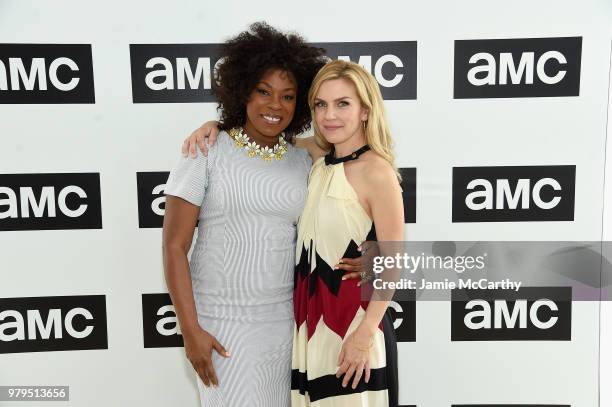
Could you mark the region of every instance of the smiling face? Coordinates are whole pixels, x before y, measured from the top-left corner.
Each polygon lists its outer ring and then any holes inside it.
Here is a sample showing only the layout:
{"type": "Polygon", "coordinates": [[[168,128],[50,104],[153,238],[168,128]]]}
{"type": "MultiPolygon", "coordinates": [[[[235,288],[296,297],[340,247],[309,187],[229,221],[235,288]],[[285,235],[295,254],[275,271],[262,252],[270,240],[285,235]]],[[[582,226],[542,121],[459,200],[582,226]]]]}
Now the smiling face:
{"type": "Polygon", "coordinates": [[[367,109],[362,106],[354,84],[349,80],[341,78],[327,80],[322,83],[315,97],[314,106],[314,119],[320,132],[328,142],[336,145],[345,143],[354,144],[363,144],[364,135],[363,130],[363,122],[367,120],[368,116],[367,109]]]}
{"type": "Polygon", "coordinates": [[[278,69],[271,69],[266,72],[250,94],[246,107],[247,118],[244,128],[249,137],[261,145],[266,145],[270,146],[276,144],[278,135],[284,131],[292,121],[296,106],[297,85],[291,73],[278,69]]]}

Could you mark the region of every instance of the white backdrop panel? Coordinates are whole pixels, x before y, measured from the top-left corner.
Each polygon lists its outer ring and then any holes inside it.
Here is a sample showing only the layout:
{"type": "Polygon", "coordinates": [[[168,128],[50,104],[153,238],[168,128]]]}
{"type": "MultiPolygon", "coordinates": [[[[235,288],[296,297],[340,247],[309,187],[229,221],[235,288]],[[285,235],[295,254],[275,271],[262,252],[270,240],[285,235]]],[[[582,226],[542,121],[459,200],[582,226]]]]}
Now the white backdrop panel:
{"type": "MultiPolygon", "coordinates": [[[[161,265],[161,230],[138,228],[136,172],[169,170],[176,161],[181,140],[202,121],[217,117],[213,103],[164,104],[132,104],[129,44],[219,43],[259,19],[281,28],[299,31],[311,42],[372,41],[417,41],[417,100],[387,101],[388,118],[395,136],[399,167],[417,167],[417,222],[406,226],[409,240],[600,240],[602,228],[604,166],[612,4],[603,0],[540,2],[520,0],[496,8],[491,2],[480,0],[468,3],[448,1],[413,2],[313,1],[303,3],[272,1],[263,3],[228,0],[220,3],[189,1],[145,1],[89,3],[74,0],[59,2],[0,0],[0,43],[92,44],[96,99],[95,105],[0,105],[0,173],[100,172],[101,183],[103,230],[1,232],[0,297],[21,297],[106,294],[108,350],[0,354],[0,385],[54,384],[71,386],[71,402],[56,405],[87,406],[197,406],[195,376],[181,348],[143,348],[141,294],[166,292],[161,265]],[[453,100],[453,49],[455,40],[582,36],[582,69],[579,97],[453,100]],[[575,222],[458,223],[451,222],[452,166],[577,165],[575,222]]],[[[400,343],[400,403],[428,407],[449,406],[453,403],[517,403],[570,404],[574,407],[598,406],[599,303],[573,303],[572,341],[451,342],[449,303],[418,303],[415,343],[400,343]]]]}

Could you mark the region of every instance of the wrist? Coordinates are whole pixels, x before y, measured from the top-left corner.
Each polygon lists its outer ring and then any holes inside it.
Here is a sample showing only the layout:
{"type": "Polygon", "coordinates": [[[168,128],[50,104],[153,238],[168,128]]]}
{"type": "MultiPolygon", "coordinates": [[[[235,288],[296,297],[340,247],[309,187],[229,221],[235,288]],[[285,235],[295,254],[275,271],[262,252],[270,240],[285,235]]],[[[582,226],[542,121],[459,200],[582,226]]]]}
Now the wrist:
{"type": "Polygon", "coordinates": [[[375,321],[366,317],[362,321],[359,326],[358,329],[371,336],[375,336],[374,335],[378,329],[379,325],[379,321],[375,321]]]}
{"type": "Polygon", "coordinates": [[[365,352],[369,351],[373,345],[374,339],[373,335],[370,332],[365,326],[359,326],[354,332],[351,339],[352,340],[352,344],[357,350],[365,352]]]}
{"type": "Polygon", "coordinates": [[[181,333],[184,339],[189,339],[197,335],[202,329],[198,323],[197,322],[193,324],[188,324],[184,329],[181,325],[181,333]]]}
{"type": "Polygon", "coordinates": [[[374,336],[375,331],[364,319],[357,328],[354,333],[355,338],[361,343],[365,343],[368,344],[374,336]]]}

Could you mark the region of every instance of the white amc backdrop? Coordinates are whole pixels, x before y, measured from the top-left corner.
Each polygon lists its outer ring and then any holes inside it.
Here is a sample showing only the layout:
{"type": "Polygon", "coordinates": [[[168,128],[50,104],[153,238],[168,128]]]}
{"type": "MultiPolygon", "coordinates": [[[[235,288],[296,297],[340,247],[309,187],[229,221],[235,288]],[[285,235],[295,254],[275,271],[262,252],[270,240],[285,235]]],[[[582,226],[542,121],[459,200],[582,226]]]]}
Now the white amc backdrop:
{"type": "MultiPolygon", "coordinates": [[[[0,43],[92,44],[96,103],[87,105],[0,105],[0,173],[100,172],[101,182],[103,229],[0,232],[0,298],[106,294],[108,350],[0,354],[0,385],[70,385],[71,400],[56,405],[87,406],[197,406],[197,392],[193,374],[181,348],[143,348],[141,293],[165,293],[160,250],[161,229],[139,229],[136,193],[136,171],[168,171],[177,160],[180,141],[202,122],[216,116],[214,103],[132,104],[129,44],[219,43],[259,19],[283,29],[294,29],[313,42],[374,41],[417,41],[417,100],[386,102],[389,119],[395,137],[399,167],[417,167],[417,222],[405,226],[410,240],[599,240],[602,235],[603,190],[612,14],[612,5],[606,0],[539,2],[524,0],[496,4],[486,1],[361,2],[357,1],[260,2],[227,0],[218,3],[198,1],[108,1],[104,2],[0,0],[0,43]],[[453,100],[453,54],[454,40],[582,36],[580,97],[484,99],[453,100]],[[494,166],[498,165],[576,165],[576,204],[574,222],[451,223],[452,166],[494,166]]],[[[416,342],[400,343],[400,404],[424,407],[445,407],[454,404],[566,404],[576,407],[611,406],[610,395],[599,404],[600,304],[583,302],[572,304],[572,341],[527,341],[451,342],[449,303],[417,303],[416,342]]],[[[612,380],[609,367],[601,382],[604,389],[612,380]]],[[[610,319],[601,318],[609,340],[610,319]]]]}

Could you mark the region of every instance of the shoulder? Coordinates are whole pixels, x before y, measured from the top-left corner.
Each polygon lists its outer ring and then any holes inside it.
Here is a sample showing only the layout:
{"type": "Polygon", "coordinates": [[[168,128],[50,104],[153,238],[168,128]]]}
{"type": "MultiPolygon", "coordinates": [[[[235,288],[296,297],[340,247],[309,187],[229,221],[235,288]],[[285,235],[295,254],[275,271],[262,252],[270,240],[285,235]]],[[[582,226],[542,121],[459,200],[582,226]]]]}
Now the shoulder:
{"type": "Polygon", "coordinates": [[[310,136],[311,137],[302,137],[296,136],[295,138],[295,142],[294,146],[297,148],[307,150],[310,146],[310,145],[314,143],[314,137],[310,136]]]}
{"type": "Polygon", "coordinates": [[[301,163],[305,166],[305,168],[309,170],[312,164],[312,161],[308,151],[306,149],[298,147],[296,141],[296,145],[288,144],[288,149],[291,153],[293,157],[292,158],[301,163]]]}
{"type": "Polygon", "coordinates": [[[224,153],[219,152],[226,150],[231,143],[231,137],[224,131],[220,131],[214,144],[210,145],[208,138],[204,140],[208,148],[208,154],[204,155],[200,149],[196,148],[197,157],[192,157],[191,154],[186,157],[182,155],[174,169],[174,172],[187,172],[209,170],[213,165],[219,156],[223,157],[224,153]]]}
{"type": "Polygon", "coordinates": [[[217,139],[215,143],[211,148],[218,148],[221,146],[226,146],[232,144],[232,139],[228,132],[223,130],[220,130],[218,134],[217,139]]]}
{"type": "Polygon", "coordinates": [[[198,151],[198,157],[208,161],[208,166],[212,167],[216,161],[223,157],[227,155],[233,144],[232,140],[230,136],[226,131],[220,130],[214,144],[211,145],[208,138],[205,141],[209,149],[207,157],[202,155],[201,151],[198,151]]]}
{"type": "Polygon", "coordinates": [[[366,180],[377,185],[381,183],[384,185],[399,184],[395,171],[391,164],[386,160],[374,152],[371,152],[365,157],[363,169],[363,175],[366,180]]]}
{"type": "Polygon", "coordinates": [[[309,137],[296,137],[296,142],[295,146],[302,149],[306,150],[310,156],[313,162],[327,153],[327,151],[319,147],[316,143],[314,135],[309,137]]]}

